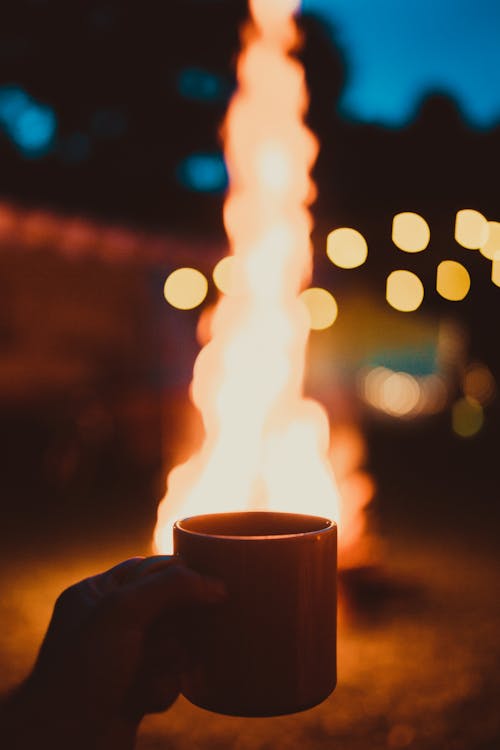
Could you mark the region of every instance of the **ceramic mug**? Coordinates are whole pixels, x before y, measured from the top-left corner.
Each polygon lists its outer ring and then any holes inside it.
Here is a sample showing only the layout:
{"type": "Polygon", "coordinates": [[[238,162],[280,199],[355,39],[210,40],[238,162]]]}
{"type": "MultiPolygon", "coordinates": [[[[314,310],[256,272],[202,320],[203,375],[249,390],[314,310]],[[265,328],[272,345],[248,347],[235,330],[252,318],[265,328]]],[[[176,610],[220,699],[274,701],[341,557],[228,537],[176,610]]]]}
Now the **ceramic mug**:
{"type": "Polygon", "coordinates": [[[329,519],[299,514],[268,512],[241,512],[195,516],[176,522],[174,526],[174,550],[191,569],[223,580],[228,590],[228,601],[211,609],[206,618],[193,617],[188,628],[196,664],[183,678],[182,693],[195,705],[219,713],[238,716],[272,716],[292,713],[313,707],[329,696],[336,686],[336,565],[337,525],[329,519]]]}

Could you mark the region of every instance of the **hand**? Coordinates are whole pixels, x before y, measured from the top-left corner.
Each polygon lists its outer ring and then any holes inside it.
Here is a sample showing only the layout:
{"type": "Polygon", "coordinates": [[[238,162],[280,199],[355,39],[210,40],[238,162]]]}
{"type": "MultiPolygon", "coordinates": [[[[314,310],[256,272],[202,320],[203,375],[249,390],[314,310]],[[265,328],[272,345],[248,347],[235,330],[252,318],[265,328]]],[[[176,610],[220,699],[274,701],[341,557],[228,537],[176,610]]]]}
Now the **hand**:
{"type": "Polygon", "coordinates": [[[223,584],[198,574],[184,566],[177,557],[159,556],[146,559],[133,558],[97,576],[86,579],[64,591],[57,601],[49,627],[32,674],[18,694],[13,713],[19,715],[18,739],[34,730],[29,739],[11,747],[28,748],[36,737],[36,747],[48,735],[48,747],[97,748],[132,747],[138,725],[145,713],[162,710],[170,706],[179,695],[181,674],[187,663],[182,641],[182,617],[185,610],[215,604],[226,598],[223,584]],[[28,714],[23,723],[23,712],[28,714]]]}

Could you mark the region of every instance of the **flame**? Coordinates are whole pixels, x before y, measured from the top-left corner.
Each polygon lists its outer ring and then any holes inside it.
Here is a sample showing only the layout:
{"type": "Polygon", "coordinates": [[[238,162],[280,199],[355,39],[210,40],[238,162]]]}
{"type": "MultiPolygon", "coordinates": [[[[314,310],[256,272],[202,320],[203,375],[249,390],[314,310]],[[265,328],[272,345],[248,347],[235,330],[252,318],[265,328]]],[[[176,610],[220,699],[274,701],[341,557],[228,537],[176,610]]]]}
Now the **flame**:
{"type": "Polygon", "coordinates": [[[201,415],[205,434],[202,448],[187,461],[173,469],[167,479],[167,493],[159,507],[154,541],[157,551],[168,553],[171,549],[171,526],[176,519],[201,513],[254,509],[265,509],[309,513],[338,519],[338,495],[329,458],[329,422],[321,405],[302,396],[309,323],[308,310],[299,295],[310,279],[312,262],[310,201],[314,198],[314,186],[308,174],[317,154],[317,142],[302,120],[308,104],[303,67],[292,54],[300,39],[293,15],[299,4],[292,0],[250,0],[251,21],[244,27],[237,69],[239,87],[230,104],[224,126],[225,156],[230,178],[230,190],[224,206],[224,221],[238,278],[231,295],[222,295],[210,321],[210,338],[195,362],[190,394],[201,415]]]}

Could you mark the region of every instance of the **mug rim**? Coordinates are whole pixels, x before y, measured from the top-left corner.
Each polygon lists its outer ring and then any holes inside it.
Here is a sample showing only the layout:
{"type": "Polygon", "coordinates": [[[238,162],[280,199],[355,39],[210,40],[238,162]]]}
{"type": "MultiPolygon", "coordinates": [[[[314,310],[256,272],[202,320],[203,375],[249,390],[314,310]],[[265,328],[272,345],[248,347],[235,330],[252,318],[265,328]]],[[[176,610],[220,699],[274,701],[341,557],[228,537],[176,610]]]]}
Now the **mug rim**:
{"type": "Polygon", "coordinates": [[[213,513],[203,513],[190,516],[177,520],[174,524],[174,529],[182,533],[196,537],[200,537],[219,540],[257,541],[282,540],[315,536],[331,531],[337,527],[337,523],[332,519],[320,516],[310,514],[268,510],[261,511],[255,510],[248,511],[232,511],[213,513]],[[297,519],[300,518],[315,519],[324,526],[311,530],[295,532],[283,534],[240,535],[220,534],[192,530],[183,526],[185,522],[198,518],[208,518],[212,519],[218,516],[220,517],[224,516],[263,515],[268,513],[277,516],[292,516],[297,519]]]}

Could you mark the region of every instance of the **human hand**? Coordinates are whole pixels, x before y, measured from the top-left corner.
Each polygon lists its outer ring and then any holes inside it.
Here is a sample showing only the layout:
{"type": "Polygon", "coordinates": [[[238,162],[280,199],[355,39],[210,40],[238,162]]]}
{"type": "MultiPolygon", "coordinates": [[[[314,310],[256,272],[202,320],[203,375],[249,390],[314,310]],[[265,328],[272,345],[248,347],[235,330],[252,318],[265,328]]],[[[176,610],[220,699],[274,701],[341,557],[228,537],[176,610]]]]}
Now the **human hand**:
{"type": "MultiPolygon", "coordinates": [[[[158,556],[146,559],[136,558],[128,560],[101,574],[81,581],[63,592],[56,603],[51,621],[32,674],[19,693],[18,705],[28,716],[24,734],[29,733],[29,724],[36,729],[38,748],[42,738],[49,735],[49,747],[96,748],[132,747],[139,722],[146,713],[167,709],[179,695],[181,674],[186,665],[186,655],[182,635],[183,613],[188,609],[216,604],[225,598],[224,584],[191,571],[176,557],[158,556]]],[[[20,743],[14,747],[25,748],[20,743]]]]}

